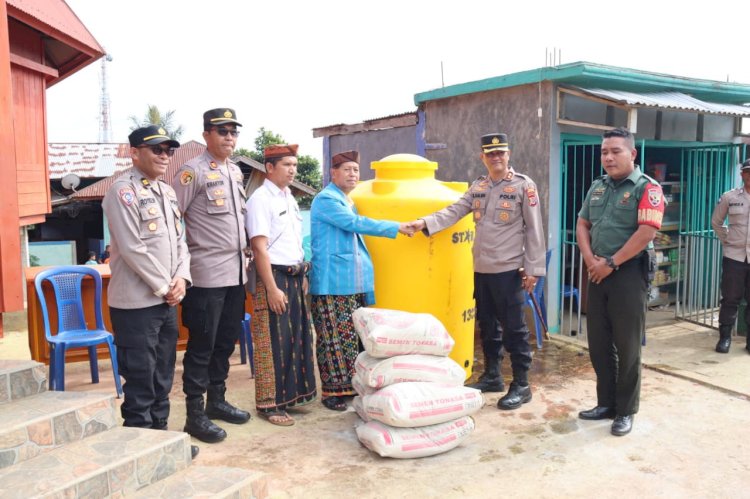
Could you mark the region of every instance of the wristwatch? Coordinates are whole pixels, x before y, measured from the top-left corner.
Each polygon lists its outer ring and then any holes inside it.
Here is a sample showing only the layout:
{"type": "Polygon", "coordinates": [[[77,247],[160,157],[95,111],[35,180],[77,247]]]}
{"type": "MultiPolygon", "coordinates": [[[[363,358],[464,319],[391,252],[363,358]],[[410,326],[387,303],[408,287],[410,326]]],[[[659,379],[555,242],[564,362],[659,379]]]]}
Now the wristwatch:
{"type": "Polygon", "coordinates": [[[615,264],[613,259],[611,256],[607,256],[606,258],[605,256],[606,265],[615,271],[619,269],[619,266],[615,264]]]}

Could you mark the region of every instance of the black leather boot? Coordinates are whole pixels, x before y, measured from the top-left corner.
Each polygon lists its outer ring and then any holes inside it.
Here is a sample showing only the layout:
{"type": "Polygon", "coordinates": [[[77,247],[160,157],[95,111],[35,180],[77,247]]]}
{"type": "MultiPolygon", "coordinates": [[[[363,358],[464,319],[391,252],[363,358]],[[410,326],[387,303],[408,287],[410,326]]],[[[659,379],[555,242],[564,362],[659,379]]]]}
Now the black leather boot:
{"type": "Polygon", "coordinates": [[[503,392],[505,388],[502,376],[500,372],[500,364],[499,360],[487,360],[485,367],[485,371],[481,374],[477,382],[465,386],[477,389],[483,392],[503,392]]]}
{"type": "Polygon", "coordinates": [[[720,325],[719,332],[720,338],[715,347],[715,351],[719,353],[728,353],[731,345],[731,340],[732,326],[720,325]]]}
{"type": "Polygon", "coordinates": [[[746,333],[746,350],[749,354],[750,352],[750,329],[749,327],[746,333]]]}
{"type": "Polygon", "coordinates": [[[250,413],[235,407],[225,400],[226,385],[208,385],[207,392],[206,415],[212,419],[218,419],[235,424],[241,424],[247,422],[251,417],[250,413]]]}
{"type": "Polygon", "coordinates": [[[204,405],[202,397],[195,399],[188,399],[186,402],[186,408],[187,414],[186,423],[183,431],[200,440],[207,443],[214,443],[225,439],[227,435],[225,431],[210,420],[204,411],[204,405]]]}
{"type": "Polygon", "coordinates": [[[514,380],[511,384],[507,394],[498,401],[498,409],[509,410],[518,408],[523,404],[527,403],[532,400],[532,396],[529,384],[523,385],[514,380]]]}

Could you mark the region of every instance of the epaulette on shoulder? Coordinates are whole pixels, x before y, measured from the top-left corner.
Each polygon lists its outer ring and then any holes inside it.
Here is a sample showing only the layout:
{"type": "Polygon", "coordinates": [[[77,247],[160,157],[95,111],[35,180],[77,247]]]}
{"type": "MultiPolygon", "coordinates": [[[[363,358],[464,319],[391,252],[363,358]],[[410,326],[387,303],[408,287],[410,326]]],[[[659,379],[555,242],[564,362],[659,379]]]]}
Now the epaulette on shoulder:
{"type": "Polygon", "coordinates": [[[644,173],[642,173],[642,177],[645,177],[645,179],[654,184],[660,185],[660,183],[656,180],[644,173]]]}

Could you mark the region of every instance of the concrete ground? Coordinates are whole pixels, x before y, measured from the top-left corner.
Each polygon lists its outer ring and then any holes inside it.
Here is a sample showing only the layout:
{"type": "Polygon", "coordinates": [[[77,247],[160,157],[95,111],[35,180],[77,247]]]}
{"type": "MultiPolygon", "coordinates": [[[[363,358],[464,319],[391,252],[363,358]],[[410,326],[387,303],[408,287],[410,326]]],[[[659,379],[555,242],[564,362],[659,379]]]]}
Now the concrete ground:
{"type": "MultiPolygon", "coordinates": [[[[735,338],[729,355],[714,353],[717,331],[682,322],[650,327],[645,348],[641,404],[632,433],[622,438],[609,435],[610,421],[579,421],[577,411],[595,405],[595,379],[582,340],[555,336],[535,356],[531,377],[534,400],[515,411],[499,411],[495,405],[501,394],[488,394],[485,407],[475,416],[477,429],[462,445],[447,453],[429,458],[402,460],[381,458],[359,445],[353,428],[360,421],[352,409],[340,414],[326,409],[317,401],[292,413],[298,422],[293,427],[277,427],[255,417],[245,425],[222,424],[230,436],[220,444],[200,444],[201,451],[196,464],[243,467],[268,473],[272,497],[444,498],[527,497],[747,497],[750,473],[750,356],[744,349],[744,338],[735,338]]],[[[229,400],[254,412],[253,385],[248,366],[239,364],[239,353],[234,354],[229,382],[229,400]]],[[[66,372],[67,390],[114,390],[106,361],[101,361],[100,385],[91,385],[86,363],[68,364],[66,372]]],[[[6,318],[6,337],[0,340],[0,358],[29,358],[22,317],[16,330],[6,318]]],[[[182,363],[178,360],[169,428],[179,430],[184,422],[185,407],[181,391],[182,363]]],[[[503,372],[509,377],[506,359],[503,372]]]]}

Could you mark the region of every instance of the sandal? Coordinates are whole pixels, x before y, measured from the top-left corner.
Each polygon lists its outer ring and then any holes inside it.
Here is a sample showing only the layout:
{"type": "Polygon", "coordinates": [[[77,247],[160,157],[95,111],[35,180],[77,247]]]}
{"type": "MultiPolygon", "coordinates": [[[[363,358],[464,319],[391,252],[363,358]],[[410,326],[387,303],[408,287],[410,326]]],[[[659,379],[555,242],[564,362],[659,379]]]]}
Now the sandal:
{"type": "Polygon", "coordinates": [[[281,410],[277,410],[275,411],[268,411],[270,412],[259,411],[258,415],[267,420],[269,423],[280,426],[291,426],[295,424],[295,420],[285,411],[281,410]]]}
{"type": "Polygon", "coordinates": [[[331,410],[338,411],[346,411],[348,407],[344,399],[338,396],[334,396],[322,399],[322,402],[325,407],[331,410]]]}

